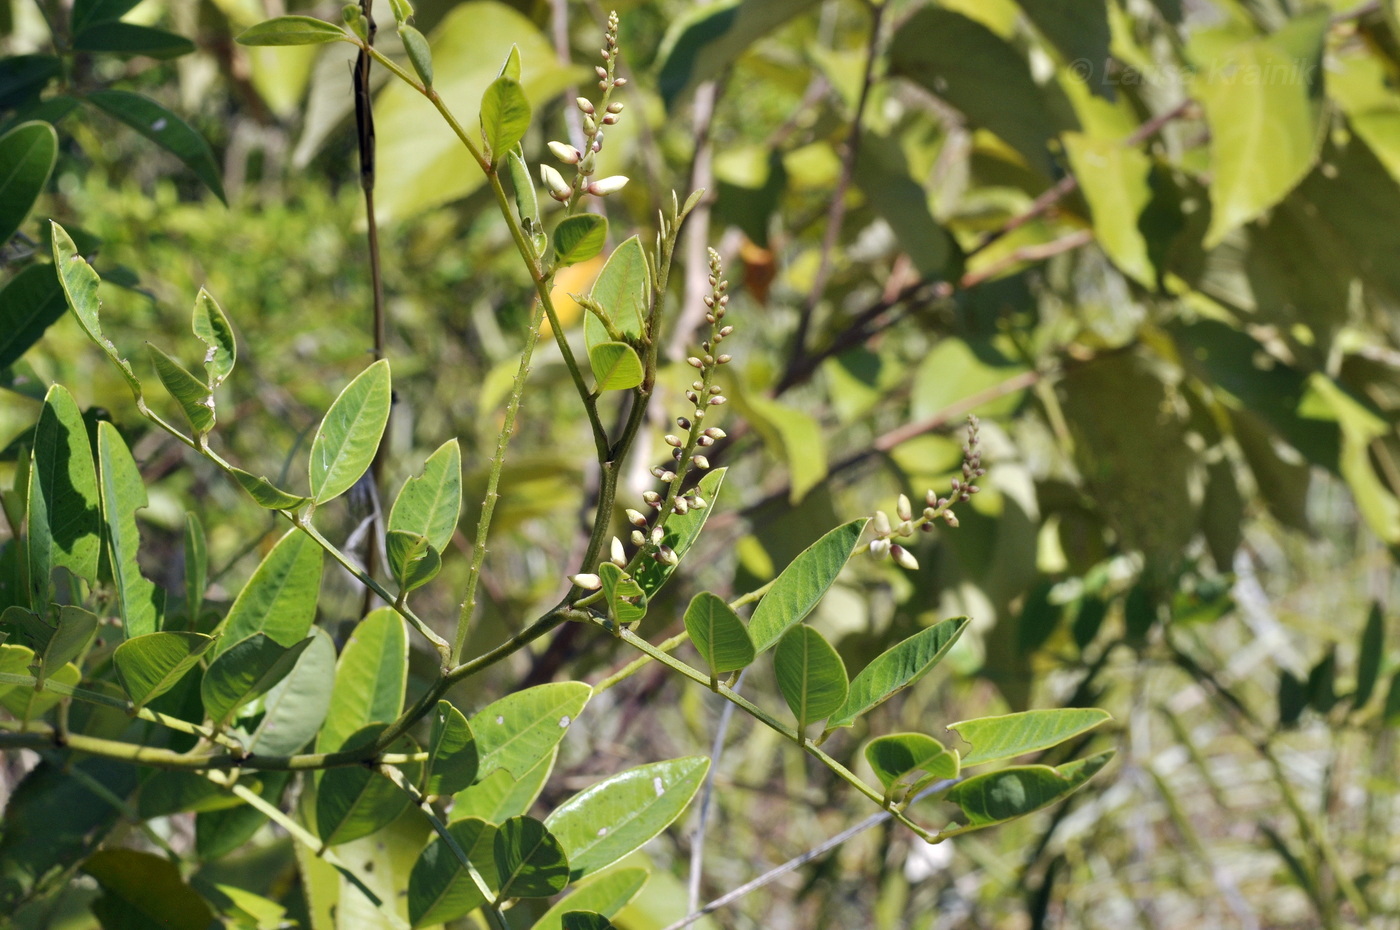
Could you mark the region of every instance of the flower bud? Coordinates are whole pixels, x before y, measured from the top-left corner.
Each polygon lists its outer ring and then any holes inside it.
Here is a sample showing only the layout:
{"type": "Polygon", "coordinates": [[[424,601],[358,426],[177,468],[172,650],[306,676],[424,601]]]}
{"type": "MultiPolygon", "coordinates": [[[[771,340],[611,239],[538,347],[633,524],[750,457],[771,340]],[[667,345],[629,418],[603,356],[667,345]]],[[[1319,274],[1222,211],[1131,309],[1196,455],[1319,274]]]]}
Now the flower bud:
{"type": "Polygon", "coordinates": [[[716,359],[717,363],[721,365],[727,364],[732,360],[732,356],[728,354],[721,354],[716,359]]]}
{"type": "Polygon", "coordinates": [[[723,429],[716,427],[712,427],[704,430],[704,435],[713,440],[726,438],[727,435],[723,429]]]}
{"type": "Polygon", "coordinates": [[[699,357],[687,357],[686,362],[693,367],[699,369],[703,367],[703,363],[699,357]]]}
{"type": "Polygon", "coordinates": [[[951,509],[942,514],[945,521],[949,527],[955,528],[959,526],[959,522],[955,514],[951,509]]]}
{"type": "Polygon", "coordinates": [[[578,164],[582,157],[582,153],[572,145],[558,141],[551,141],[547,144],[550,151],[560,160],[568,164],[578,164]]]}
{"type": "Polygon", "coordinates": [[[690,507],[684,498],[678,498],[673,505],[673,512],[678,515],[683,515],[687,513],[690,507]]]}
{"type": "Polygon", "coordinates": [[[664,532],[660,525],[653,527],[650,533],[650,541],[654,544],[659,544],[664,537],[664,532]]]}
{"type": "Polygon", "coordinates": [[[900,494],[898,498],[897,507],[897,514],[901,521],[909,521],[913,519],[911,502],[905,494],[900,494]]]}
{"type": "Polygon", "coordinates": [[[591,116],[596,112],[593,103],[586,98],[579,96],[576,100],[576,104],[579,110],[583,113],[591,116]]]}
{"type": "Polygon", "coordinates": [[[610,552],[611,562],[621,568],[625,568],[627,564],[627,557],[622,543],[620,539],[615,536],[611,539],[610,552]]]}
{"type": "Polygon", "coordinates": [[[642,493],[643,500],[649,505],[654,507],[659,505],[661,502],[661,497],[657,492],[648,490],[642,493]]]}
{"type": "Polygon", "coordinates": [[[677,436],[673,434],[668,434],[663,438],[666,444],[673,447],[681,447],[683,444],[682,440],[677,436]]]}
{"type": "Polygon", "coordinates": [[[596,590],[600,589],[602,585],[601,580],[598,575],[589,573],[583,573],[570,576],[568,580],[576,586],[588,590],[596,590]]]}
{"type": "Polygon", "coordinates": [[[607,106],[607,112],[613,114],[618,114],[622,112],[624,108],[624,104],[622,102],[614,101],[607,106]]]}
{"type": "Polygon", "coordinates": [[[632,531],[630,538],[634,546],[640,547],[646,544],[646,537],[639,529],[632,531]]]}
{"type": "Polygon", "coordinates": [[[909,551],[898,545],[893,545],[890,549],[890,555],[897,564],[910,571],[917,571],[919,567],[917,560],[909,551]]]}
{"type": "Polygon", "coordinates": [[[586,188],[588,192],[596,196],[606,196],[621,190],[628,183],[629,178],[620,175],[601,178],[588,184],[586,188]]]}
{"type": "Polygon", "coordinates": [[[626,516],[629,522],[636,527],[645,527],[648,521],[645,515],[633,509],[626,509],[626,516]]]}
{"type": "Polygon", "coordinates": [[[626,78],[621,77],[617,77],[614,81],[614,86],[620,88],[625,86],[628,82],[626,78]]]}
{"type": "Polygon", "coordinates": [[[717,395],[717,396],[712,397],[708,400],[709,405],[722,405],[728,401],[726,397],[717,395]]]}
{"type": "Polygon", "coordinates": [[[891,525],[888,517],[885,512],[881,510],[877,510],[874,514],[873,521],[874,532],[880,537],[888,537],[891,533],[891,525]]]}
{"type": "Polygon", "coordinates": [[[557,169],[549,165],[540,165],[541,176],[552,197],[558,200],[567,200],[572,194],[572,189],[557,169]]]}
{"type": "Polygon", "coordinates": [[[695,466],[703,470],[710,468],[710,464],[707,458],[702,455],[697,454],[692,456],[692,461],[695,466]]]}
{"type": "Polygon", "coordinates": [[[881,560],[888,556],[891,546],[888,539],[881,538],[871,541],[869,548],[870,555],[876,560],[881,560]]]}
{"type": "Polygon", "coordinates": [[[707,505],[705,499],[697,495],[695,495],[690,498],[690,505],[693,510],[703,510],[707,505]]]}

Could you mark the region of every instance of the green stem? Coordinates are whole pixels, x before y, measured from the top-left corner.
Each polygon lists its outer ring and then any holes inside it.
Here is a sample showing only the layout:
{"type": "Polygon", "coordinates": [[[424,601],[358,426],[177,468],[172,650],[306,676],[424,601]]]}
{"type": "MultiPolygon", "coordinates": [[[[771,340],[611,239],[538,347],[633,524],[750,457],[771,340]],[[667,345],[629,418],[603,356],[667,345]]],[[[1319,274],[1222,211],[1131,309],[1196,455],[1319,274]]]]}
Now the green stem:
{"type": "Polygon", "coordinates": [[[543,318],[543,303],[537,300],[532,313],[530,323],[489,470],[487,488],[478,522],[472,557],[450,657],[451,664],[456,666],[464,649],[476,603],[476,591],[487,551],[487,542],[495,505],[499,497],[498,486],[508,445],[513,434],[526,380],[530,372],[530,363],[543,318]]]}

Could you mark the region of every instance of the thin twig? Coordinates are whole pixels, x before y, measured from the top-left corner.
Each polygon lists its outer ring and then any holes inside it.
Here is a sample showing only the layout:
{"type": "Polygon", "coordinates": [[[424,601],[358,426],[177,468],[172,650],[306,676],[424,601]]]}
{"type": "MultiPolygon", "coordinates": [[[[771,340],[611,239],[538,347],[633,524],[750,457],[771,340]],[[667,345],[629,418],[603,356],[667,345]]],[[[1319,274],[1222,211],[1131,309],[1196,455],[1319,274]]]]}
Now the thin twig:
{"type": "MultiPolygon", "coordinates": [[[[691,840],[691,852],[689,886],[689,911],[694,912],[699,908],[703,868],[704,844],[714,790],[716,771],[736,705],[724,701],[710,753],[710,763],[702,789],[696,828],[691,840]]],[[[742,670],[731,689],[738,693],[748,668],[742,670]]]]}

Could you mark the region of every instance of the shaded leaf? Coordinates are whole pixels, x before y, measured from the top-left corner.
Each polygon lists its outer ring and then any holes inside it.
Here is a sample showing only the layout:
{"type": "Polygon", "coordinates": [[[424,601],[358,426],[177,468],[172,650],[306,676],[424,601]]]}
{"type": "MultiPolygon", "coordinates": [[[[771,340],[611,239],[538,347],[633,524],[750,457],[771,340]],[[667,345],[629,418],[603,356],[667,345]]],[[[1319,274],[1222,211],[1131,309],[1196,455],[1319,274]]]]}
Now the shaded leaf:
{"type": "Polygon", "coordinates": [[[440,554],[425,537],[414,533],[399,531],[390,531],[386,538],[386,550],[391,571],[403,595],[429,582],[439,573],[442,563],[440,554]]]}
{"type": "Polygon", "coordinates": [[[191,624],[197,623],[202,612],[203,598],[207,585],[208,563],[207,544],[204,530],[197,515],[192,511],[187,511],[185,515],[183,552],[185,573],[185,610],[191,624]]]}
{"type": "MultiPolygon", "coordinates": [[[[327,846],[336,845],[375,833],[397,819],[411,803],[411,797],[380,772],[364,765],[350,765],[331,768],[325,771],[316,787],[316,825],[318,834],[327,846]]],[[[345,748],[368,745],[385,729],[384,724],[374,724],[353,734],[345,741],[345,748]]],[[[411,739],[402,736],[386,752],[413,753],[418,749],[411,739]]],[[[401,767],[409,782],[417,783],[422,764],[412,763],[401,767]]]]}
{"type": "Polygon", "coordinates": [[[212,911],[202,898],[182,879],[176,864],[161,856],[129,849],[118,848],[103,850],[88,858],[82,869],[98,881],[105,893],[92,904],[92,909],[104,927],[143,928],[158,927],[164,930],[206,930],[214,920],[212,911]]]}
{"type": "Polygon", "coordinates": [[[562,930],[565,915],[571,912],[588,911],[608,917],[616,915],[639,893],[648,880],[647,870],[640,868],[621,868],[582,882],[566,897],[555,904],[535,921],[531,930],[562,930]]]}
{"type": "Polygon", "coordinates": [[[310,637],[290,647],[284,647],[266,634],[258,632],[228,648],[210,663],[201,682],[201,696],[206,713],[217,724],[226,722],[243,705],[264,694],[290,673],[303,651],[314,641],[310,637]]]}
{"type": "Polygon", "coordinates": [[[607,220],[598,214],[583,213],[563,219],[555,229],[553,235],[555,263],[559,266],[575,264],[598,255],[606,242],[607,220]]]}
{"type": "Polygon", "coordinates": [[[214,401],[210,388],[157,346],[148,342],[147,348],[156,371],[164,387],[179,404],[186,418],[197,433],[203,435],[214,428],[216,420],[214,401]]]}
{"type": "Polygon", "coordinates": [[[644,617],[647,609],[647,600],[644,593],[638,584],[615,565],[608,561],[599,566],[599,573],[605,598],[611,615],[616,622],[623,625],[634,623],[644,617]]]}
{"type": "Polygon", "coordinates": [[[499,826],[493,838],[494,863],[500,884],[498,900],[514,897],[548,897],[562,890],[570,880],[570,866],[563,847],[542,822],[526,816],[511,817],[499,826]]]}
{"type": "Polygon", "coordinates": [[[693,598],[684,615],[684,625],[692,641],[714,676],[739,670],[750,664],[756,656],[754,644],[742,619],[718,596],[708,592],[701,592],[693,598]]]}
{"type": "Polygon", "coordinates": [[[433,82],[433,72],[431,50],[426,37],[413,26],[406,24],[399,24],[397,31],[413,70],[424,86],[430,88],[433,82]]]}
{"type": "Polygon", "coordinates": [[[77,659],[84,651],[98,629],[99,623],[97,616],[82,608],[64,604],[59,610],[58,622],[46,644],[36,651],[39,655],[39,669],[38,680],[42,681],[60,668],[77,659]]]}
{"type": "MultiPolygon", "coordinates": [[[[223,810],[199,813],[196,818],[196,849],[201,859],[206,861],[220,858],[243,846],[269,818],[251,805],[245,804],[223,810]]],[[[292,776],[291,772],[272,771],[261,773],[262,784],[258,792],[260,797],[274,805],[278,805],[292,776]]]]}
{"type": "Polygon", "coordinates": [[[1114,753],[1110,751],[1082,760],[1077,760],[1054,768],[1036,765],[1011,767],[971,777],[955,786],[948,792],[946,799],[958,805],[967,819],[967,824],[946,828],[938,834],[941,839],[1011,820],[1043,808],[1073,793],[1112,759],[1114,753]]]}
{"type": "MultiPolygon", "coordinates": [[[[232,809],[244,802],[199,773],[176,770],[157,770],[142,783],[137,809],[142,818],[149,819],[184,812],[207,812],[232,809]]],[[[254,790],[261,787],[260,783],[249,779],[248,786],[254,790]]]]}
{"type": "Polygon", "coordinates": [[[136,706],[141,707],[171,688],[194,667],[214,643],[212,638],[203,634],[187,632],[153,632],[131,638],[119,645],[113,655],[113,662],[121,685],[136,706]]]}
{"type": "MultiPolygon", "coordinates": [[[[408,907],[409,921],[414,927],[429,926],[455,920],[486,903],[486,898],[456,854],[440,836],[435,836],[423,851],[414,865],[410,875],[408,889],[408,907]]],[[[494,826],[480,819],[473,818],[454,821],[446,828],[456,845],[481,874],[484,864],[491,863],[494,878],[494,862],[492,847],[496,831],[494,826]]]]}
{"type": "Polygon", "coordinates": [[[817,0],[721,0],[703,5],[676,21],[669,31],[657,56],[660,63],[658,82],[663,101],[669,110],[701,82],[719,75],[758,39],[815,4],[817,0]]]}
{"type": "Polygon", "coordinates": [[[194,43],[182,36],[164,30],[132,23],[115,21],[96,24],[85,29],[75,35],[72,40],[74,50],[89,53],[108,53],[131,56],[142,55],[158,59],[169,59],[192,53],[195,49],[194,43]]]}
{"type": "Polygon", "coordinates": [[[963,755],[962,762],[965,767],[1006,759],[1052,747],[1112,719],[1108,712],[1098,708],[1058,708],[979,718],[949,724],[948,729],[956,731],[963,740],[972,745],[972,751],[963,755]]]}
{"type": "Polygon", "coordinates": [[[596,872],[619,860],[660,833],[683,813],[703,782],[709,767],[709,758],[693,756],[641,766],[608,778],[577,794],[551,812],[545,823],[567,853],[571,881],[596,872]]]}
{"type": "Polygon", "coordinates": [[[960,770],[958,755],[931,737],[915,733],[901,733],[878,737],[866,746],[865,756],[886,791],[886,797],[890,797],[894,789],[903,781],[909,781],[908,794],[913,795],[925,785],[934,781],[956,778],[960,770]],[[909,775],[919,775],[910,780],[909,775]]]}
{"type": "MultiPolygon", "coordinates": [[[[1088,77],[1106,73],[1111,35],[1107,0],[1018,0],[1018,4],[1039,32],[1072,64],[1088,63],[1088,77]]],[[[1088,82],[1097,94],[1113,99],[1114,85],[1106,80],[1088,82]]]]}
{"type": "Polygon", "coordinates": [[[316,736],[328,714],[332,697],[336,656],[334,643],[327,632],[315,627],[311,632],[310,643],[301,654],[289,673],[268,692],[264,701],[264,713],[257,727],[244,744],[248,753],[266,756],[278,756],[298,753],[316,736]]]}
{"type": "Polygon", "coordinates": [[[0,369],[4,369],[19,360],[65,312],[67,307],[62,288],[51,264],[37,263],[23,268],[0,289],[0,369]]]}
{"type": "Polygon", "coordinates": [[[372,462],[387,423],[391,401],[391,380],[388,359],[380,359],[372,364],[345,387],[326,413],[312,441],[309,465],[310,486],[313,502],[319,505],[344,493],[364,474],[372,462]]]}
{"type": "MultiPolygon", "coordinates": [[[[618,245],[609,256],[590,289],[588,297],[602,308],[617,331],[626,336],[638,338],[642,335],[644,319],[650,307],[650,277],[647,259],[639,237],[633,236],[618,245]]],[[[591,312],[585,315],[586,343],[590,349],[590,358],[592,348],[609,340],[607,329],[591,312]]]]}
{"type": "Polygon", "coordinates": [[[14,127],[0,136],[0,243],[7,242],[22,225],[40,194],[44,191],[57,159],[57,133],[51,124],[41,121],[29,121],[14,127]]]}
{"type": "Polygon", "coordinates": [[[155,101],[141,95],[125,91],[108,89],[90,92],[84,99],[109,115],[124,123],[179,158],[221,202],[227,203],[223,188],[218,164],[207,141],[179,116],[155,101]]]}
{"type": "Polygon", "coordinates": [[[519,777],[551,753],[588,702],[593,690],[585,683],[572,681],[545,684],[510,694],[488,705],[470,719],[470,728],[476,737],[479,756],[478,777],[484,777],[497,769],[504,769],[519,777]]]}
{"type": "Polygon", "coordinates": [[[431,716],[431,731],[427,748],[429,754],[428,777],[424,793],[428,795],[443,795],[454,794],[470,785],[476,778],[479,760],[475,738],[464,715],[448,701],[439,700],[431,716]]]}
{"type": "Polygon", "coordinates": [[[374,610],[357,624],[343,648],[337,664],[330,711],[317,739],[317,752],[338,751],[352,734],[373,723],[391,723],[402,711],[407,677],[408,645],[404,622],[390,607],[374,610]]]}
{"type": "Polygon", "coordinates": [[[749,629],[756,651],[761,653],[775,644],[790,628],[799,623],[810,613],[835,580],[849,559],[868,520],[859,519],[833,529],[802,552],[782,571],[751,616],[749,629]]]}
{"type": "Polygon", "coordinates": [[[460,445],[455,438],[443,444],[426,460],[422,475],[408,478],[393,505],[387,526],[389,532],[400,531],[417,534],[426,538],[433,548],[440,553],[446,550],[456,529],[462,505],[462,475],[460,445]]]}
{"type": "Polygon", "coordinates": [[[848,695],[848,679],[844,665],[833,647],[814,628],[801,625],[789,629],[779,642],[774,655],[777,682],[785,700],[797,719],[799,733],[804,733],[810,724],[827,717],[843,705],[848,695]]]}
{"type": "Polygon", "coordinates": [[[589,360],[596,382],[596,391],[625,390],[636,387],[642,383],[645,373],[642,363],[635,350],[625,343],[609,341],[598,344],[589,349],[589,360]]]}
{"type": "Polygon", "coordinates": [[[1356,677],[1356,686],[1352,701],[1354,708],[1359,709],[1367,703],[1374,692],[1380,675],[1381,665],[1384,658],[1385,638],[1385,628],[1384,619],[1379,602],[1373,602],[1358,646],[1358,663],[1356,677]]]}
{"type": "Polygon", "coordinates": [[[885,651],[862,670],[851,683],[847,700],[832,716],[827,725],[832,728],[852,725],[857,719],[901,690],[917,681],[939,662],[967,628],[969,621],[965,616],[946,620],[925,629],[885,651]]]}
{"type": "Polygon", "coordinates": [[[242,488],[262,507],[272,510],[293,510],[308,502],[310,498],[299,496],[282,490],[274,485],[264,476],[255,476],[250,473],[233,467],[230,472],[242,488]]]}
{"type": "Polygon", "coordinates": [[[928,196],[921,185],[913,178],[898,139],[868,131],[863,133],[853,177],[876,213],[888,223],[902,250],[924,277],[952,278],[958,274],[962,260],[961,251],[949,233],[936,222],[930,210],[928,196]]]}
{"type": "Polygon", "coordinates": [[[93,24],[118,20],[138,4],[140,0],[74,0],[70,16],[71,29],[75,34],[93,24]]]}
{"type": "Polygon", "coordinates": [[[564,914],[562,918],[562,930],[615,930],[614,925],[605,917],[597,913],[582,911],[571,911],[564,914]]]}

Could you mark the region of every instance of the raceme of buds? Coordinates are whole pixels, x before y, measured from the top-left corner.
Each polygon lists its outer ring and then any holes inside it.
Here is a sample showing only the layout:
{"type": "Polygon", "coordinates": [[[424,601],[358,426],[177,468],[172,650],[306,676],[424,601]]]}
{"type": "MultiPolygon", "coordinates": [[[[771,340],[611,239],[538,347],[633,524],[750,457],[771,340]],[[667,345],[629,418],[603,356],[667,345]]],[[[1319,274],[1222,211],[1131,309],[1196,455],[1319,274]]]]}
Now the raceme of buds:
{"type": "Polygon", "coordinates": [[[540,165],[541,177],[553,198],[560,201],[567,201],[572,195],[572,188],[565,180],[558,170],[548,165],[540,165]]]}
{"type": "Polygon", "coordinates": [[[578,164],[582,158],[582,154],[578,149],[571,145],[563,142],[555,141],[550,141],[547,146],[555,156],[562,161],[568,164],[578,164]]]}
{"type": "Polygon", "coordinates": [[[627,176],[615,175],[593,181],[584,186],[587,192],[596,196],[606,196],[621,190],[630,181],[627,176]]]}

